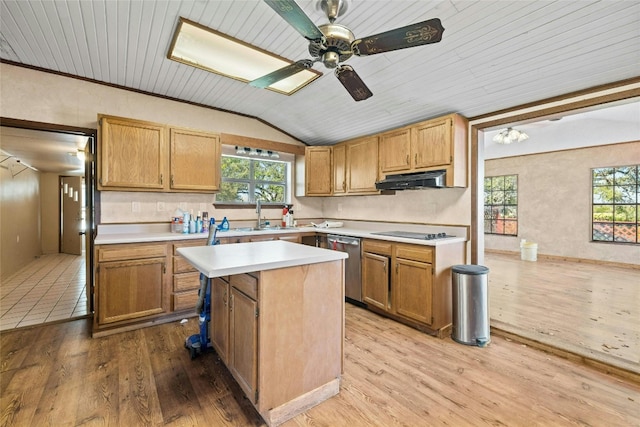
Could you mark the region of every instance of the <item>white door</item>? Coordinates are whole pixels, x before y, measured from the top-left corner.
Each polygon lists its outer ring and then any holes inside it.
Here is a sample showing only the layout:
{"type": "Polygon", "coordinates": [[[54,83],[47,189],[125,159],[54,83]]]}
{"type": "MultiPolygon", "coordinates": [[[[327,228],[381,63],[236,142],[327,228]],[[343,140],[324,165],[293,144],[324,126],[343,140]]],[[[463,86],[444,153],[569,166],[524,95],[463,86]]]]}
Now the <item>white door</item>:
{"type": "Polygon", "coordinates": [[[82,237],[81,233],[83,232],[82,204],[84,197],[82,189],[82,177],[62,177],[60,193],[61,195],[61,252],[68,254],[81,255],[82,251],[82,237]]]}

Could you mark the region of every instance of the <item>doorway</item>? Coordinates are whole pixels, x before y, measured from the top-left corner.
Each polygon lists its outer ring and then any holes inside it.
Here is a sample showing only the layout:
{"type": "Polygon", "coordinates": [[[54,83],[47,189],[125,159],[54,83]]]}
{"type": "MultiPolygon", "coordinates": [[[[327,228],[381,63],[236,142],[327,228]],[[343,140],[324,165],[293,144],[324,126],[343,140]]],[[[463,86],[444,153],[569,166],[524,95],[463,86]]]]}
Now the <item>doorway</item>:
{"type": "MultiPolygon", "coordinates": [[[[637,353],[638,339],[629,339],[610,333],[609,329],[598,329],[606,318],[592,315],[596,304],[586,298],[585,306],[579,306],[579,298],[567,300],[564,307],[555,303],[561,294],[555,291],[563,290],[567,293],[592,293],[605,288],[597,287],[590,289],[585,286],[585,276],[602,278],[602,286],[607,288],[603,294],[620,291],[613,289],[611,279],[615,267],[600,266],[600,270],[591,266],[588,274],[584,264],[553,260],[547,266],[544,260],[539,259],[534,272],[522,269],[532,265],[521,265],[517,242],[513,246],[513,255],[505,254],[506,248],[485,255],[484,216],[485,134],[495,129],[534,123],[561,115],[569,115],[585,109],[606,108],[607,104],[630,101],[639,96],[638,86],[628,89],[619,89],[616,93],[599,96],[595,90],[590,97],[580,93],[579,101],[572,102],[572,96],[567,96],[564,104],[559,106],[542,102],[536,107],[530,107],[482,119],[472,120],[472,154],[477,161],[473,163],[472,178],[473,222],[472,263],[489,265],[497,270],[490,274],[490,281],[499,288],[495,293],[496,298],[502,298],[502,307],[492,302],[491,326],[528,343],[545,348],[552,348],[570,356],[574,355],[623,369],[638,372],[639,366],[637,358],[630,360],[613,352],[637,353]],[[560,319],[557,326],[552,325],[549,315],[558,317],[558,313],[567,311],[567,307],[574,309],[573,318],[580,319],[587,318],[581,328],[571,327],[569,322],[560,319]],[[585,334],[596,335],[598,342],[591,346],[582,338],[585,334]],[[572,269],[578,278],[575,286],[570,283],[571,278],[566,273],[565,269],[572,269]],[[533,334],[526,331],[535,329],[536,325],[544,325],[533,334]],[[542,270],[554,267],[553,271],[545,275],[542,270]],[[509,315],[511,324],[502,321],[509,315]],[[550,289],[542,289],[545,283],[550,284],[550,289]],[[536,302],[530,295],[541,297],[536,302]],[[576,340],[568,340],[569,334],[576,340]]],[[[614,311],[609,305],[609,313],[618,318],[625,310],[614,311]]],[[[638,323],[638,317],[624,322],[625,327],[638,323]]],[[[637,271],[628,271],[624,277],[637,278],[637,271]]],[[[494,168],[489,175],[498,175],[494,168]]],[[[637,296],[628,298],[637,300],[637,296]]]]}
{"type": "Polygon", "coordinates": [[[48,322],[65,320],[60,304],[56,309],[58,313],[43,314],[52,307],[52,299],[66,304],[67,318],[74,318],[90,315],[93,311],[91,292],[93,287],[92,274],[93,259],[92,253],[95,224],[94,211],[96,130],[92,129],[2,118],[2,146],[3,156],[10,156],[31,167],[30,173],[37,175],[40,205],[38,217],[30,227],[38,231],[39,240],[37,253],[30,252],[21,258],[21,263],[6,275],[3,262],[2,310],[0,321],[0,330],[48,322]],[[22,290],[29,287],[29,283],[25,283],[25,277],[38,281],[39,286],[31,286],[39,293],[20,296],[22,290]],[[56,296],[54,292],[63,292],[56,296]],[[71,161],[76,166],[70,167],[71,161]]]}

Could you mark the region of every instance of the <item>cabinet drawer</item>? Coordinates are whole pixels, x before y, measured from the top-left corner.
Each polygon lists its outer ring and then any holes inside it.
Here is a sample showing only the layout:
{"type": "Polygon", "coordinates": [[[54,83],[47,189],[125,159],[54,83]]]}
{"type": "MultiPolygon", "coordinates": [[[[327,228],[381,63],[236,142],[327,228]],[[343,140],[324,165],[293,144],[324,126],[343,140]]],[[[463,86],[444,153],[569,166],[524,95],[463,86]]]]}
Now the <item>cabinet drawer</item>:
{"type": "Polygon", "coordinates": [[[184,292],[173,294],[173,310],[175,311],[191,309],[195,310],[196,305],[198,300],[198,294],[197,290],[195,291],[184,292]]]}
{"type": "Polygon", "coordinates": [[[206,239],[196,239],[198,240],[187,241],[183,241],[176,243],[173,244],[173,255],[178,255],[177,250],[177,249],[185,247],[201,246],[205,246],[207,241],[206,239]]]}
{"type": "Polygon", "coordinates": [[[181,273],[194,272],[198,270],[190,264],[186,259],[181,256],[173,256],[173,273],[176,274],[181,273]]]}
{"type": "Polygon", "coordinates": [[[200,285],[200,273],[196,272],[191,273],[186,273],[173,276],[173,291],[178,292],[190,290],[199,289],[200,285]]]}
{"type": "Polygon", "coordinates": [[[395,254],[396,258],[406,259],[431,263],[433,262],[433,249],[429,247],[410,245],[396,245],[395,254]]]}
{"type": "Polygon", "coordinates": [[[386,242],[373,240],[363,240],[363,251],[366,252],[387,255],[391,256],[392,245],[390,242],[386,242]]]}
{"type": "Polygon", "coordinates": [[[97,252],[98,252],[97,261],[100,262],[138,259],[164,257],[166,256],[167,248],[166,244],[154,245],[142,245],[137,244],[133,245],[127,246],[100,247],[97,252]]]}
{"type": "Polygon", "coordinates": [[[234,275],[230,276],[230,283],[231,285],[251,298],[257,301],[257,287],[258,279],[248,274],[242,274],[238,275],[234,275]]]}

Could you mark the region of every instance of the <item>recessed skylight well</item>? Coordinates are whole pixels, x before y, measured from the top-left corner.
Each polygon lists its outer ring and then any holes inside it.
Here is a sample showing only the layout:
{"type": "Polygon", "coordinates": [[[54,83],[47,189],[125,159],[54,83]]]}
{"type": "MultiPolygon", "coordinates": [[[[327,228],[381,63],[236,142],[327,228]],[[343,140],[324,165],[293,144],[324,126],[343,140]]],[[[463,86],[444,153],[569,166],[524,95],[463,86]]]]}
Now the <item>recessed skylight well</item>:
{"type": "MultiPolygon", "coordinates": [[[[242,81],[246,83],[293,63],[294,62],[234,38],[181,17],[178,23],[168,54],[169,59],[227,77],[242,81]]],[[[323,74],[313,69],[306,69],[286,79],[273,83],[268,89],[284,94],[291,95],[323,74]]]]}

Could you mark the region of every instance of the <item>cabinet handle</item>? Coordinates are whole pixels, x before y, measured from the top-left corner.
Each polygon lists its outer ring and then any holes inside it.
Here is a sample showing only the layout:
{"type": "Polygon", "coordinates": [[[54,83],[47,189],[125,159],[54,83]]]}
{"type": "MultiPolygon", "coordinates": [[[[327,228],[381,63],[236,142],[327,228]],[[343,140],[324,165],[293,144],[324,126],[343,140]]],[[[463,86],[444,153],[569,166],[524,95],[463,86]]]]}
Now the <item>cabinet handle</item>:
{"type": "Polygon", "coordinates": [[[414,165],[417,165],[418,161],[416,160],[418,160],[418,156],[416,152],[414,159],[414,165]]]}
{"type": "Polygon", "coordinates": [[[172,188],[174,184],[174,177],[172,174],[170,178],[170,184],[172,188]]]}
{"type": "Polygon", "coordinates": [[[163,185],[163,175],[161,172],[160,177],[160,184],[163,185]]]}
{"type": "Polygon", "coordinates": [[[409,165],[410,165],[410,157],[408,153],[406,156],[406,164],[409,165]]]}
{"type": "Polygon", "coordinates": [[[223,295],[223,298],[224,306],[227,306],[227,292],[225,291],[223,295]]]}

